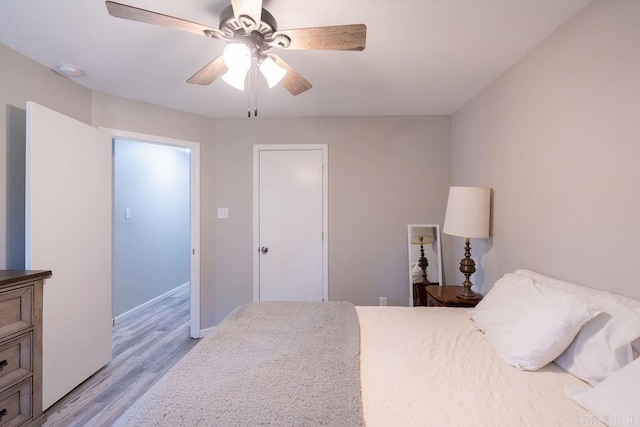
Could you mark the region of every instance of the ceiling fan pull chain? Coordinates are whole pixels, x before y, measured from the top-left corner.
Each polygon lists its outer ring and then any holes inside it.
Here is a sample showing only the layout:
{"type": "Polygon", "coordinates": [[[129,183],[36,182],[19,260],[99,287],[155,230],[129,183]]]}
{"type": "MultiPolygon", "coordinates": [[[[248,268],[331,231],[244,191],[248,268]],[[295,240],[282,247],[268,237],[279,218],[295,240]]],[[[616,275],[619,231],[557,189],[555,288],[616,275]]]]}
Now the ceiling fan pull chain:
{"type": "Polygon", "coordinates": [[[251,75],[250,71],[247,75],[248,84],[247,85],[247,110],[248,118],[251,118],[251,75]]]}
{"type": "Polygon", "coordinates": [[[258,115],[257,99],[258,87],[257,80],[258,82],[258,69],[257,65],[254,65],[253,87],[254,93],[254,117],[257,117],[258,115]]]}

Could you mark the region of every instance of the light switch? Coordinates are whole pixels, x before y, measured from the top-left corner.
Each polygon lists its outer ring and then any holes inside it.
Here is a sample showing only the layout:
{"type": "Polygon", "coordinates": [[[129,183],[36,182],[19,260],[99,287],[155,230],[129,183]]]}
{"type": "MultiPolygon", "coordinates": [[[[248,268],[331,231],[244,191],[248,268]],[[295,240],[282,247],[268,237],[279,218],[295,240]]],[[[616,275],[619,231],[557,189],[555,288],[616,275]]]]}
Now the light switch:
{"type": "Polygon", "coordinates": [[[126,208],[125,211],[125,219],[131,219],[131,210],[130,208],[126,208]]]}
{"type": "Polygon", "coordinates": [[[218,219],[228,219],[229,217],[228,208],[218,208],[218,219]]]}

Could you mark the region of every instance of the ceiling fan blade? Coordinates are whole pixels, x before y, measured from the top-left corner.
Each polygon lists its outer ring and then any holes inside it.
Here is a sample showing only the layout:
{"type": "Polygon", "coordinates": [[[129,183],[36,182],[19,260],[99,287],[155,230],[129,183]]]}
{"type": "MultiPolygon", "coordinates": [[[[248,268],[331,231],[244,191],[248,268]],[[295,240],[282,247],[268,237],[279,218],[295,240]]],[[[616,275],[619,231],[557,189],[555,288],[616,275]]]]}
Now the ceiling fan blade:
{"type": "Polygon", "coordinates": [[[224,39],[224,33],[218,29],[213,28],[189,21],[158,13],[111,1],[106,1],[105,4],[110,15],[115,17],[166,27],[222,39],[224,39]]]}
{"type": "Polygon", "coordinates": [[[236,20],[241,24],[247,34],[249,34],[253,29],[257,29],[261,22],[262,18],[262,0],[232,0],[232,6],[236,20]],[[247,16],[250,20],[246,18],[247,16]]]}
{"type": "Polygon", "coordinates": [[[269,56],[273,57],[277,64],[287,70],[286,74],[280,82],[291,94],[295,96],[300,94],[311,88],[312,88],[312,84],[308,81],[300,74],[286,63],[286,62],[276,55],[270,54],[269,56]]]}
{"type": "Polygon", "coordinates": [[[366,38],[366,25],[362,24],[352,24],[350,25],[329,26],[321,27],[303,28],[279,31],[275,33],[270,44],[277,47],[290,49],[335,50],[360,51],[365,50],[366,38]]]}
{"type": "Polygon", "coordinates": [[[221,55],[206,65],[200,70],[187,80],[187,83],[194,84],[205,85],[209,85],[228,70],[228,68],[225,64],[222,55],[221,55]]]}

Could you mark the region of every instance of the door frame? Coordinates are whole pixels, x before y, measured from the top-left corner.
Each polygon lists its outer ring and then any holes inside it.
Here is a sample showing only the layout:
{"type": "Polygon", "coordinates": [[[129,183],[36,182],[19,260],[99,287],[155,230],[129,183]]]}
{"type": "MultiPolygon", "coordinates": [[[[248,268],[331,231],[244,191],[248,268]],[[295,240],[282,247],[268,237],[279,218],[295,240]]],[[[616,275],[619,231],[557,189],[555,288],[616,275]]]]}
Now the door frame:
{"type": "Polygon", "coordinates": [[[323,166],[322,183],[323,187],[322,192],[322,226],[323,230],[322,251],[322,295],[323,301],[328,301],[328,186],[328,144],[254,144],[253,147],[253,302],[259,301],[259,295],[260,273],[259,269],[260,263],[260,181],[260,164],[259,160],[261,151],[292,151],[321,150],[323,166]]]}
{"type": "Polygon", "coordinates": [[[130,140],[160,145],[167,145],[175,147],[190,149],[190,234],[191,248],[190,273],[190,337],[195,338],[200,338],[204,336],[201,326],[200,305],[200,203],[200,144],[196,142],[140,133],[107,128],[102,128],[109,132],[113,138],[130,140]]]}

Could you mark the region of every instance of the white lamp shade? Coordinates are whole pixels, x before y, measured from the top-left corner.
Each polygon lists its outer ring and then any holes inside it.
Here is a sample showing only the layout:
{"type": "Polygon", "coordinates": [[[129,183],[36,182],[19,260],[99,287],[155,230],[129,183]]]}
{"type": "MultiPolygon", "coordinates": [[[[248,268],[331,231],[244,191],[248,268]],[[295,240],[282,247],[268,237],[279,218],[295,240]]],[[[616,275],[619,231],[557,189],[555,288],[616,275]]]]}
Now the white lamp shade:
{"type": "Polygon", "coordinates": [[[434,231],[434,227],[411,227],[411,243],[415,245],[423,244],[424,245],[432,243],[435,241],[434,231]]]}
{"type": "Polygon", "coordinates": [[[271,57],[267,57],[261,61],[259,68],[261,72],[267,81],[269,88],[271,88],[278,84],[286,74],[287,70],[278,65],[271,57]]]}
{"type": "Polygon", "coordinates": [[[468,238],[485,238],[489,237],[490,229],[490,188],[482,187],[450,187],[450,189],[443,230],[446,234],[468,238]]]}

